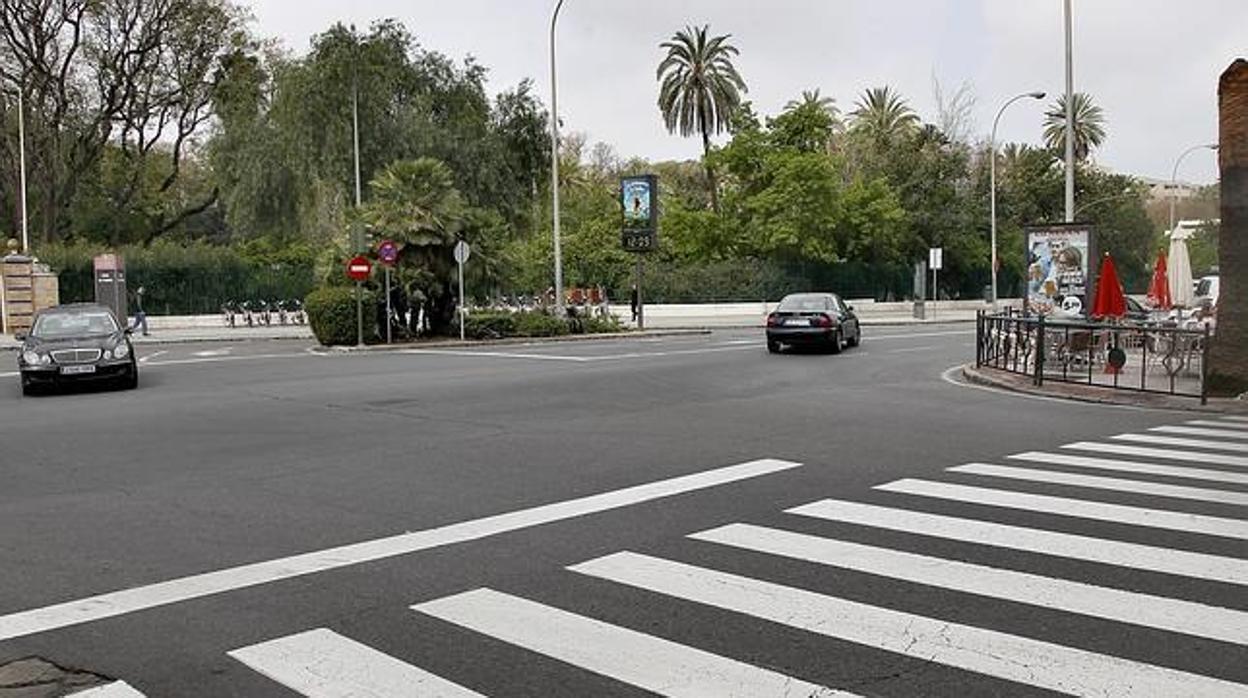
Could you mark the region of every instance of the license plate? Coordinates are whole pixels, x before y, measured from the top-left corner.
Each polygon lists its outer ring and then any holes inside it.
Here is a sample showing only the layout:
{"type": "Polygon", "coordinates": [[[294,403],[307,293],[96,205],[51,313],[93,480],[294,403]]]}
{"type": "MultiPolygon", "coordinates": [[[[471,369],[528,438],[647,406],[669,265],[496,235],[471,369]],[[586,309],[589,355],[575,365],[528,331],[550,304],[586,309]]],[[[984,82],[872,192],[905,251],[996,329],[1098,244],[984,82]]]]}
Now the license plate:
{"type": "Polygon", "coordinates": [[[59,372],[63,375],[73,375],[92,374],[96,372],[96,366],[92,365],[75,365],[71,366],[62,366],[59,372]]]}
{"type": "Polygon", "coordinates": [[[785,326],[810,326],[810,320],[803,318],[790,318],[785,321],[785,326]]]}

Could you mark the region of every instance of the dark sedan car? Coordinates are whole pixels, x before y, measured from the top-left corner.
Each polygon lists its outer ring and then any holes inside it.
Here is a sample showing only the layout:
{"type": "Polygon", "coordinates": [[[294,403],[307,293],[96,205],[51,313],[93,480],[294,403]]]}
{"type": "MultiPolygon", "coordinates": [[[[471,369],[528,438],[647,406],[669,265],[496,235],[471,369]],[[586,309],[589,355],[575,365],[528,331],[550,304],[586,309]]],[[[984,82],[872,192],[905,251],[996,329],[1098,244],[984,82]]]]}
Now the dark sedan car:
{"type": "Polygon", "coordinates": [[[776,310],[767,316],[767,348],[772,353],[778,353],[783,346],[825,346],[833,353],[839,353],[844,346],[856,347],[861,341],[861,328],[851,306],[847,306],[839,296],[829,293],[804,293],[789,295],[782,299],[776,310]]]}
{"type": "Polygon", "coordinates": [[[18,359],[23,393],[29,395],[44,387],[81,382],[108,382],[125,389],[137,388],[138,377],[137,364],[127,329],[122,328],[108,307],[92,304],[61,305],[36,314],[30,334],[19,337],[23,345],[18,359]]]}

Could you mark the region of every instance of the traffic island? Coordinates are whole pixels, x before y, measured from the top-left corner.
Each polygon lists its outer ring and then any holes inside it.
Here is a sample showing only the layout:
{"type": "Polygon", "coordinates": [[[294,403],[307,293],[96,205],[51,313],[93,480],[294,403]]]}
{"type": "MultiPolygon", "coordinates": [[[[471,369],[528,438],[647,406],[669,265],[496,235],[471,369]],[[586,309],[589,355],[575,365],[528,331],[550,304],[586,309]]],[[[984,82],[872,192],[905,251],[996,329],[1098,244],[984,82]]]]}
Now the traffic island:
{"type": "Polygon", "coordinates": [[[1242,396],[1236,399],[1208,398],[1206,405],[1201,405],[1199,398],[1174,396],[1162,394],[1115,390],[1108,387],[1074,383],[1047,383],[1038,387],[1032,378],[1020,374],[967,364],[961,367],[961,375],[966,382],[976,385],[1025,394],[1090,403],[1130,406],[1143,408],[1217,413],[1248,414],[1248,400],[1242,396]]]}

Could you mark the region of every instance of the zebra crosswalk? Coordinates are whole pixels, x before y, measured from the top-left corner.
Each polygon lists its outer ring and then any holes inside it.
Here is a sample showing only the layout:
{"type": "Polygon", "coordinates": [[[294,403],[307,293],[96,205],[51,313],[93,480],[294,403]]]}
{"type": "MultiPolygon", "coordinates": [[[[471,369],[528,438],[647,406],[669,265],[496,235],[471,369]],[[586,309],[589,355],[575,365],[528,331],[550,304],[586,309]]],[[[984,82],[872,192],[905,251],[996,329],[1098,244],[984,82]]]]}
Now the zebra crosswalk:
{"type": "MultiPolygon", "coordinates": [[[[1059,451],[1027,451],[1007,456],[1010,464],[966,463],[947,468],[945,474],[895,480],[874,486],[875,502],[820,495],[780,511],[768,522],[737,521],[691,532],[684,539],[715,554],[688,560],[681,552],[620,549],[551,572],[619,590],[647,603],[684,604],[704,616],[826,639],[833,645],[920,661],[966,677],[976,675],[1011,686],[1078,696],[1248,696],[1248,520],[1248,458],[1231,454],[1248,451],[1248,419],[1205,418],[1066,446],[1059,451]],[[1018,617],[1069,617],[1127,634],[1138,631],[1176,640],[1121,652],[1074,638],[1058,638],[1039,621],[1008,628],[974,622],[942,605],[910,604],[926,593],[961,599],[963,607],[1009,604],[1018,617]],[[873,586],[846,594],[836,587],[809,589],[788,579],[722,567],[734,554],[781,560],[829,573],[843,571],[906,586],[908,595],[872,598],[873,586]],[[1079,566],[1162,575],[1174,584],[1126,585],[1118,574],[1092,580],[1070,573],[1079,566]],[[1172,649],[1195,641],[1226,658],[1226,662],[1193,666],[1172,649]],[[1177,532],[1161,541],[1206,541],[1206,545],[1148,544],[1114,537],[1121,531],[1177,532]],[[900,550],[895,534],[944,545],[900,550]],[[924,510],[936,504],[965,505],[956,516],[924,510]],[[1102,536],[1071,532],[1094,524],[1112,524],[1102,536]],[[1239,596],[1196,597],[1210,589],[1236,589],[1239,596]],[[1055,487],[1061,496],[1029,490],[1055,487]],[[1217,513],[1191,513],[1198,506],[1217,513]]],[[[671,628],[620,621],[626,614],[483,586],[397,608],[394,613],[469,637],[543,657],[636,689],[666,696],[854,696],[862,687],[828,673],[809,675],[800,660],[778,666],[671,634],[671,628]]],[[[434,662],[441,674],[422,669],[422,657],[385,653],[324,626],[230,650],[229,657],[268,680],[302,696],[480,696],[509,692],[475,673],[434,662]]],[[[818,661],[835,664],[838,657],[824,653],[818,661]]],[[[610,594],[600,604],[619,603],[610,594]]]]}

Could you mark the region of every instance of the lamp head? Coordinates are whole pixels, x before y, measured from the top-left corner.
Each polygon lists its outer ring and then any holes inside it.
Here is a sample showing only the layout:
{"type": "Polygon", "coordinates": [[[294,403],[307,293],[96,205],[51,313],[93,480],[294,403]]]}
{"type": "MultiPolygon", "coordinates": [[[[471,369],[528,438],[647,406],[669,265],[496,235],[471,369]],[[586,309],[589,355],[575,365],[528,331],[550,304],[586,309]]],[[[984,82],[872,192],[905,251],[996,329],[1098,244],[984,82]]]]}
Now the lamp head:
{"type": "Polygon", "coordinates": [[[1042,91],[1036,91],[1032,92],[1027,95],[1034,99],[1043,99],[1046,95],[1046,93],[1042,91]]]}

